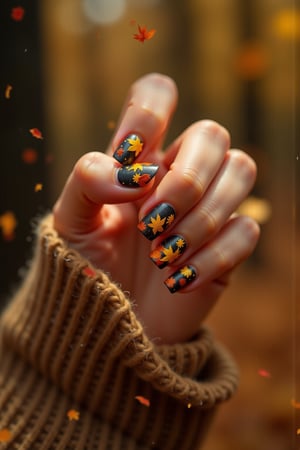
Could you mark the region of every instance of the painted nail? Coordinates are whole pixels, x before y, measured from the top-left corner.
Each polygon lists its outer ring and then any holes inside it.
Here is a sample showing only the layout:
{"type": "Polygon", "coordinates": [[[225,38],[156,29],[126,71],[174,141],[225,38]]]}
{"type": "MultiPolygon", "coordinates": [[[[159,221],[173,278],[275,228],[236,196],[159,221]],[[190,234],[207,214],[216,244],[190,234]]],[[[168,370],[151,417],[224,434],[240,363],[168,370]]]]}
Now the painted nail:
{"type": "Polygon", "coordinates": [[[151,260],[155,263],[157,267],[161,269],[172,263],[183,254],[187,246],[185,239],[179,235],[173,235],[162,241],[158,247],[151,252],[149,256],[150,256],[151,260]]]}
{"type": "Polygon", "coordinates": [[[134,134],[130,134],[123,140],[115,151],[113,157],[123,165],[128,165],[132,164],[139,154],[142,152],[144,143],[138,135],[134,134]]]}
{"type": "Polygon", "coordinates": [[[175,218],[175,212],[171,205],[165,203],[161,203],[155,207],[152,211],[141,220],[138,225],[138,228],[143,234],[147,239],[152,240],[164,232],[173,222],[175,218]]]}
{"type": "Polygon", "coordinates": [[[143,187],[148,184],[151,180],[156,174],[159,168],[159,166],[148,163],[135,163],[135,164],[122,167],[117,171],[117,176],[119,183],[127,187],[143,187]]]}
{"type": "Polygon", "coordinates": [[[192,266],[188,265],[186,265],[179,270],[174,273],[168,278],[164,281],[164,283],[172,294],[182,289],[192,282],[196,277],[196,271],[192,266]]]}

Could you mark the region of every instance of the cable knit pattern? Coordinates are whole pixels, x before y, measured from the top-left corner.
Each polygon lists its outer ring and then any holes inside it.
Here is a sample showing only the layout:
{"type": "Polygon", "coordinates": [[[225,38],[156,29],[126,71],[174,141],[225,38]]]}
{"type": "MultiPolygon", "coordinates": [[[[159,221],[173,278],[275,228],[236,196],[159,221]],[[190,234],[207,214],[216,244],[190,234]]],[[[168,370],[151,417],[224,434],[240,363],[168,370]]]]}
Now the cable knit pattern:
{"type": "Polygon", "coordinates": [[[90,264],[56,235],[51,225],[51,216],[41,221],[37,249],[26,279],[1,319],[0,340],[1,349],[0,358],[0,428],[8,428],[12,433],[12,439],[2,448],[13,449],[121,449],[196,449],[204,435],[217,405],[230,397],[236,388],[237,372],[234,364],[225,350],[216,345],[209,330],[203,327],[190,343],[171,345],[154,345],[147,337],[132,309],[130,299],[102,272],[93,268],[92,276],[87,275],[85,269],[90,264]],[[65,412],[75,405],[80,413],[78,422],[69,422],[65,412]],[[149,407],[140,404],[135,396],[144,396],[151,402],[149,407]]]}

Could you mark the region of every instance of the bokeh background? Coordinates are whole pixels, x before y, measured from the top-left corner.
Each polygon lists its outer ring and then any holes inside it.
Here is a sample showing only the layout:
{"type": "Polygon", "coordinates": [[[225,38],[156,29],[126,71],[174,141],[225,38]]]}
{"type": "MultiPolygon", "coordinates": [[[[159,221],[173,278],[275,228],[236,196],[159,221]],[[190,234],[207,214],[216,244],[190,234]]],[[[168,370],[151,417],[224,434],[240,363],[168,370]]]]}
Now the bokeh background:
{"type": "Polygon", "coordinates": [[[226,294],[209,319],[209,323],[218,338],[228,346],[239,362],[241,373],[240,389],[234,399],[221,408],[214,426],[204,446],[204,450],[288,450],[300,448],[300,391],[296,384],[299,373],[299,194],[299,71],[300,11],[295,2],[283,0],[21,0],[17,2],[5,0],[0,4],[0,171],[0,242],[1,260],[0,283],[1,306],[5,304],[21,279],[24,266],[30,257],[33,238],[32,230],[38,217],[49,211],[74,163],[83,153],[93,150],[104,151],[112,135],[127,89],[136,78],[148,72],[162,72],[174,78],[180,92],[179,104],[166,144],[192,122],[201,118],[210,118],[218,121],[230,130],[233,146],[245,149],[256,159],[259,171],[257,184],[242,209],[261,222],[262,236],[254,255],[239,270],[226,294]],[[154,36],[142,43],[132,38],[140,24],[157,31],[154,36]]]}

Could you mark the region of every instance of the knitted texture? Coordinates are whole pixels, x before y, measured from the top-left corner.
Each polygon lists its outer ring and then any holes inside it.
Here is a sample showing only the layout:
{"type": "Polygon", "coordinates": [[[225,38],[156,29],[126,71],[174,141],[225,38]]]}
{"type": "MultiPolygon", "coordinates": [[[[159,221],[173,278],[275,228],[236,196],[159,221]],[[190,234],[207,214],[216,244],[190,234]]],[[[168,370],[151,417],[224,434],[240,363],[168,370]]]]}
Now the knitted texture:
{"type": "Polygon", "coordinates": [[[154,345],[146,336],[132,309],[130,299],[102,272],[93,268],[90,272],[85,269],[91,265],[61,240],[53,229],[51,215],[40,224],[37,249],[27,276],[12,302],[2,316],[0,333],[0,429],[7,428],[11,434],[7,443],[0,444],[1,449],[75,449],[139,450],[153,449],[196,450],[204,436],[217,405],[230,397],[236,388],[237,372],[234,364],[226,352],[214,343],[211,334],[204,326],[190,343],[171,345],[154,345]],[[67,413],[72,408],[80,413],[79,420],[69,421],[67,413]],[[150,406],[143,405],[136,399],[140,396],[149,400],[150,406]]]}

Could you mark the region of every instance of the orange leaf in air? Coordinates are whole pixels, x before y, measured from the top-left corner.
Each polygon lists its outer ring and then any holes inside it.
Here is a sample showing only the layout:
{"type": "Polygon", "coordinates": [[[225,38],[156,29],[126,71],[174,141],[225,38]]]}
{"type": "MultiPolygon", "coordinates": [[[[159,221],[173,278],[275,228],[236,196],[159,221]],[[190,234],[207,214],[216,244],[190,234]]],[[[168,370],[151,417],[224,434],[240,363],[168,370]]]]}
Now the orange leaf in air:
{"type": "Polygon", "coordinates": [[[270,378],[271,376],[270,372],[266,371],[268,370],[263,369],[259,369],[258,372],[258,374],[262,377],[266,378],[270,378]]]}
{"type": "Polygon", "coordinates": [[[135,396],[135,399],[141,403],[143,405],[149,407],[150,405],[150,400],[142,396],[135,396]]]}
{"type": "Polygon", "coordinates": [[[17,225],[17,221],[15,216],[13,212],[9,211],[6,212],[0,216],[0,227],[2,230],[2,234],[4,239],[8,241],[10,241],[14,239],[15,235],[15,229],[17,225]]]}
{"type": "Polygon", "coordinates": [[[37,192],[41,191],[43,187],[42,183],[36,183],[34,190],[36,192],[37,192]]]}
{"type": "Polygon", "coordinates": [[[24,8],[20,6],[12,8],[11,13],[11,17],[13,20],[18,22],[23,20],[25,12],[24,8]]]}
{"type": "Polygon", "coordinates": [[[74,420],[77,421],[78,421],[80,416],[80,412],[74,409],[70,409],[67,413],[67,416],[70,421],[74,420]]]}
{"type": "Polygon", "coordinates": [[[5,91],[5,97],[6,99],[10,99],[12,88],[13,88],[12,85],[8,84],[7,85],[5,91]]]}
{"type": "Polygon", "coordinates": [[[36,162],[38,157],[37,152],[36,150],[29,148],[27,148],[23,150],[22,155],[22,160],[27,164],[32,164],[36,162]]]}
{"type": "Polygon", "coordinates": [[[145,40],[149,40],[150,39],[155,35],[156,31],[155,29],[152,29],[148,31],[146,27],[138,25],[138,33],[134,34],[133,37],[135,39],[143,43],[145,40]]]}
{"type": "Polygon", "coordinates": [[[8,428],[4,428],[0,430],[0,442],[8,442],[11,438],[12,437],[11,433],[8,428]]]}
{"type": "Polygon", "coordinates": [[[37,139],[43,139],[43,137],[41,131],[37,128],[31,128],[29,131],[33,137],[35,137],[37,139]]]}
{"type": "Polygon", "coordinates": [[[292,399],[291,402],[292,407],[296,409],[300,409],[300,402],[295,400],[296,399],[292,399]]]}

